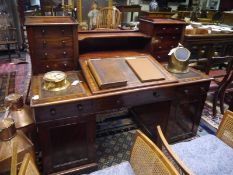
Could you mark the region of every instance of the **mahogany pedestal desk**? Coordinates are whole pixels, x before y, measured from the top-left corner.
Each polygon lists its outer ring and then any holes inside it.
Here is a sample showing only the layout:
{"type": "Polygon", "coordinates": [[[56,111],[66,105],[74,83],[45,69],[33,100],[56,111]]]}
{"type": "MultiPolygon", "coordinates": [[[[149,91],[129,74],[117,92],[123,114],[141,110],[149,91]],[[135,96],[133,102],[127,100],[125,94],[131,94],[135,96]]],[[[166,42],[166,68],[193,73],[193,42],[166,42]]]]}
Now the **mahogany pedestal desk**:
{"type": "MultiPolygon", "coordinates": [[[[155,129],[158,124],[162,127],[170,142],[172,142],[192,136],[196,134],[210,82],[209,77],[191,68],[189,73],[176,75],[178,82],[169,84],[148,86],[146,87],[126,89],[119,91],[93,95],[89,89],[85,80],[81,72],[67,72],[69,82],[79,79],[81,81],[76,85],[72,85],[64,91],[54,92],[49,92],[42,89],[42,75],[33,76],[31,89],[32,93],[31,107],[34,109],[35,119],[39,137],[39,144],[42,152],[43,170],[43,174],[69,174],[73,173],[77,174],[90,172],[97,168],[96,157],[95,139],[96,129],[96,115],[112,109],[128,108],[132,113],[142,130],[152,139],[156,140],[156,136],[155,129]]],[[[105,57],[122,56],[143,55],[136,52],[112,52],[110,53],[97,53],[81,55],[80,59],[97,57],[105,57]]]]}

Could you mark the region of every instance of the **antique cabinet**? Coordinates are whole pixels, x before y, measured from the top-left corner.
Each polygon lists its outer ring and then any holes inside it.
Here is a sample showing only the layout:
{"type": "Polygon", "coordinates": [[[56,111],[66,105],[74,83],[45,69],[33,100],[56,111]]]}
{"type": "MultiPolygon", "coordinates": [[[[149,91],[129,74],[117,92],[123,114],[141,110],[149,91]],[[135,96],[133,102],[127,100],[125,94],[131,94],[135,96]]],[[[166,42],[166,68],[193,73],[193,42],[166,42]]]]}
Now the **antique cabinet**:
{"type": "Polygon", "coordinates": [[[148,49],[149,51],[158,61],[163,62],[167,62],[169,57],[168,54],[171,49],[177,46],[179,42],[181,42],[183,37],[185,26],[185,22],[177,20],[169,19],[159,19],[153,18],[145,17],[140,19],[140,23],[139,28],[140,32],[144,33],[152,37],[151,41],[148,45],[148,49]]]}
{"type": "Polygon", "coordinates": [[[38,16],[34,16],[32,17],[27,17],[25,23],[27,30],[28,39],[29,45],[29,49],[31,57],[32,65],[32,70],[33,74],[44,73],[53,70],[61,70],[63,71],[74,70],[77,68],[78,60],[78,45],[77,26],[77,22],[70,17],[60,16],[59,17],[47,16],[40,17],[38,16]]]}

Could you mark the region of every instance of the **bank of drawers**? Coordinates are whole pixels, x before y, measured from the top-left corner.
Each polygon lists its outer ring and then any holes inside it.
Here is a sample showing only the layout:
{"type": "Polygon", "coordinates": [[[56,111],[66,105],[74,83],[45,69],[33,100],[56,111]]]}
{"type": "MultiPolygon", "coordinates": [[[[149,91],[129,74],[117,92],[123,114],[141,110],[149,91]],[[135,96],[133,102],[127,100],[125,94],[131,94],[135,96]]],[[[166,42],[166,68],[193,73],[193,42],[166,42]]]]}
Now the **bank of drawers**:
{"type": "Polygon", "coordinates": [[[175,20],[171,21],[170,19],[155,19],[145,20],[141,19],[139,28],[141,32],[146,33],[146,34],[151,36],[152,37],[151,42],[149,47],[151,53],[158,61],[163,62],[167,62],[169,57],[168,56],[169,51],[173,48],[177,46],[179,42],[181,42],[183,32],[184,32],[185,23],[175,20]]]}
{"type": "Polygon", "coordinates": [[[30,53],[32,61],[32,68],[33,74],[38,74],[43,73],[54,70],[68,71],[77,69],[77,58],[78,54],[77,37],[77,27],[74,25],[46,25],[44,26],[36,25],[34,26],[27,27],[28,32],[29,44],[30,53]]]}
{"type": "Polygon", "coordinates": [[[168,54],[170,50],[176,47],[177,47],[178,43],[180,42],[183,29],[183,26],[181,25],[162,25],[160,26],[156,26],[154,35],[152,38],[152,52],[154,57],[158,59],[156,60],[163,62],[168,60],[168,54]]]}

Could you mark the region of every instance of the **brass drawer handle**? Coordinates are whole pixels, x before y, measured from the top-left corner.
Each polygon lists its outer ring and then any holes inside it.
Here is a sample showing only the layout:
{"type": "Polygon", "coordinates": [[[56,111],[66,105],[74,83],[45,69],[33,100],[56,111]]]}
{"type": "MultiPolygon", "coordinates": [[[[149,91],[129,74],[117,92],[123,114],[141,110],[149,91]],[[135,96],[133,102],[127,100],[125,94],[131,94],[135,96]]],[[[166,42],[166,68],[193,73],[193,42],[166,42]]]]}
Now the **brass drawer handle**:
{"type": "Polygon", "coordinates": [[[41,31],[42,35],[46,34],[45,33],[45,30],[43,28],[41,31]]]}
{"type": "Polygon", "coordinates": [[[63,56],[66,56],[67,54],[67,52],[65,50],[63,53],[63,56]]]}
{"type": "Polygon", "coordinates": [[[66,69],[67,65],[67,64],[65,63],[63,64],[66,69]]]}
{"type": "Polygon", "coordinates": [[[173,40],[177,38],[175,37],[174,35],[172,38],[173,40]]]}
{"type": "Polygon", "coordinates": [[[51,67],[48,65],[46,65],[46,68],[49,69],[51,67]]]}
{"type": "Polygon", "coordinates": [[[43,42],[43,48],[46,48],[47,47],[47,43],[45,39],[43,42]]]}
{"type": "Polygon", "coordinates": [[[50,114],[54,116],[55,114],[56,116],[56,111],[53,107],[51,110],[50,108],[50,114]]]}
{"type": "Polygon", "coordinates": [[[166,27],[163,27],[162,30],[166,30],[166,27]]]}
{"type": "Polygon", "coordinates": [[[44,54],[44,58],[47,58],[48,54],[46,51],[44,54]]]}
{"type": "Polygon", "coordinates": [[[65,46],[66,44],[66,43],[63,39],[62,41],[62,46],[65,46]]]}
{"type": "Polygon", "coordinates": [[[202,93],[206,93],[206,91],[205,87],[200,87],[200,89],[202,93]]]}
{"type": "Polygon", "coordinates": [[[175,30],[179,30],[181,28],[176,27],[175,30]]]}
{"type": "Polygon", "coordinates": [[[158,92],[153,92],[153,96],[156,98],[158,98],[160,95],[159,96],[158,92]]]}
{"type": "Polygon", "coordinates": [[[162,37],[161,35],[160,39],[164,39],[163,35],[162,37]]]}
{"type": "Polygon", "coordinates": [[[78,104],[77,107],[78,111],[82,111],[83,110],[83,106],[80,104],[78,104]]]}
{"type": "Polygon", "coordinates": [[[189,90],[187,89],[184,90],[185,95],[189,95],[189,90]]]}

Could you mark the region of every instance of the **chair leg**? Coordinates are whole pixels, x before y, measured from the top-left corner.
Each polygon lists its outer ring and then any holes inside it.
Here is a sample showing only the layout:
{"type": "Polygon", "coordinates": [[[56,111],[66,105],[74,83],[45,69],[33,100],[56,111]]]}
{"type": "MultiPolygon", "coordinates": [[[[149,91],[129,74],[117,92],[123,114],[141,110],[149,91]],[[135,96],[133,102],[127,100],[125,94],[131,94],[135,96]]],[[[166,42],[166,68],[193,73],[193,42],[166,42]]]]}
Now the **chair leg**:
{"type": "Polygon", "coordinates": [[[217,104],[219,93],[219,91],[216,91],[214,94],[213,101],[213,105],[212,110],[213,114],[213,118],[215,118],[217,113],[216,106],[217,108],[217,104]]]}

